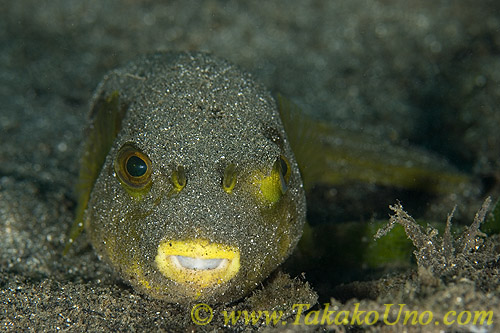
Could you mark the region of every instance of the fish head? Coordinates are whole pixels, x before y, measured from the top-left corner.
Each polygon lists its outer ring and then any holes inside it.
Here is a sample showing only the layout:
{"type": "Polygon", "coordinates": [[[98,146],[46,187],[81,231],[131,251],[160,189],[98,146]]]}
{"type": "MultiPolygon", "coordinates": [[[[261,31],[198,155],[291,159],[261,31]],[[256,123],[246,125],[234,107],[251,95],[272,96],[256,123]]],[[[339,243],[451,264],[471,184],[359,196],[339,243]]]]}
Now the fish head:
{"type": "Polygon", "coordinates": [[[85,216],[86,229],[98,253],[112,264],[126,281],[152,297],[180,303],[198,301],[227,302],[240,298],[252,290],[289,256],[300,238],[305,218],[305,197],[299,171],[272,97],[246,74],[226,62],[203,55],[185,55],[166,68],[160,58],[120,70],[109,80],[109,92],[121,88],[120,96],[130,102],[120,132],[111,148],[93,188],[85,216]]]}

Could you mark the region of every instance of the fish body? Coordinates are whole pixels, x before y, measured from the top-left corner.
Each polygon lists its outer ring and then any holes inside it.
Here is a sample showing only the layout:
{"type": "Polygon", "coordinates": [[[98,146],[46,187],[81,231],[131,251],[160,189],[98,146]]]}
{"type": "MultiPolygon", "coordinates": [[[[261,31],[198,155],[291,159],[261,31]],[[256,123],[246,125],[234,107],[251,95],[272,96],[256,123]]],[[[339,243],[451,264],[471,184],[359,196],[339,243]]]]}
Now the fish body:
{"type": "Polygon", "coordinates": [[[111,264],[123,279],[139,290],[155,298],[185,304],[195,301],[222,303],[234,301],[250,292],[290,255],[301,236],[306,214],[304,183],[308,192],[316,185],[342,188],[351,184],[362,183],[448,196],[458,193],[475,193],[477,188],[469,175],[459,172],[445,160],[422,149],[396,146],[385,140],[311,119],[295,105],[281,96],[275,101],[268,91],[254,81],[250,76],[226,61],[204,53],[159,53],[145,56],[107,74],[98,87],[92,101],[78,184],[78,203],[75,220],[65,252],[84,228],[99,255],[111,264]]]}
{"type": "Polygon", "coordinates": [[[72,241],[83,227],[97,252],[133,287],[155,298],[177,303],[200,301],[221,303],[236,300],[252,290],[291,254],[301,235],[306,213],[305,196],[299,170],[282,124],[275,101],[268,92],[235,66],[221,59],[202,53],[158,53],[142,57],[106,75],[98,88],[92,101],[89,124],[80,173],[77,215],[71,237],[72,241]]]}

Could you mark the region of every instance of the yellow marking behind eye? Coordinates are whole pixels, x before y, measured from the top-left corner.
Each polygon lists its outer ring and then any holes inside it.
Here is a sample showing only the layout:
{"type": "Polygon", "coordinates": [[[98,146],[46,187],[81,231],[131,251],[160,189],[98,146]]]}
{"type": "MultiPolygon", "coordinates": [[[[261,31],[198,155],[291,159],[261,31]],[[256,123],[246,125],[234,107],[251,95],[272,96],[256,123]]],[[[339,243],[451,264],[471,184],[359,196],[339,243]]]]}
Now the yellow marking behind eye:
{"type": "Polygon", "coordinates": [[[273,203],[277,202],[281,197],[282,193],[281,188],[281,182],[279,173],[275,172],[274,173],[274,169],[269,176],[264,177],[255,183],[259,188],[262,196],[264,200],[268,202],[273,203]]]}
{"type": "Polygon", "coordinates": [[[264,176],[261,172],[257,172],[254,176],[253,184],[261,190],[256,193],[265,202],[269,204],[273,204],[277,202],[287,190],[288,182],[290,178],[290,167],[289,163],[284,156],[280,156],[274,164],[269,176],[264,176]]]}

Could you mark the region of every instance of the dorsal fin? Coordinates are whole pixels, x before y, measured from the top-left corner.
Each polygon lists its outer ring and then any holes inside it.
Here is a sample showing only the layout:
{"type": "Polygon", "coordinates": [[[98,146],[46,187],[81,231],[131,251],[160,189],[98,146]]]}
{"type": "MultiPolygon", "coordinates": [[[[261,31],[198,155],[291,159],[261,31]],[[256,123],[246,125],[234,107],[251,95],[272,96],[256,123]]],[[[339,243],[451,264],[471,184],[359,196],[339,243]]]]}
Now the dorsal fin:
{"type": "Polygon", "coordinates": [[[63,254],[66,254],[74,241],[84,229],[83,218],[93,187],[113,143],[121,128],[121,124],[127,108],[125,104],[120,104],[119,94],[116,90],[107,96],[102,88],[96,101],[92,106],[89,115],[88,127],[86,133],[86,140],[83,146],[82,155],[80,162],[80,169],[78,181],[76,187],[77,200],[77,205],[75,217],[63,254]]]}
{"type": "Polygon", "coordinates": [[[310,189],[314,184],[339,185],[354,181],[370,183],[412,190],[417,190],[433,193],[449,194],[462,192],[466,186],[472,183],[470,176],[458,171],[444,159],[425,150],[414,147],[402,147],[376,137],[360,132],[337,127],[311,119],[297,106],[278,94],[278,104],[283,123],[300,169],[306,189],[310,189]]]}

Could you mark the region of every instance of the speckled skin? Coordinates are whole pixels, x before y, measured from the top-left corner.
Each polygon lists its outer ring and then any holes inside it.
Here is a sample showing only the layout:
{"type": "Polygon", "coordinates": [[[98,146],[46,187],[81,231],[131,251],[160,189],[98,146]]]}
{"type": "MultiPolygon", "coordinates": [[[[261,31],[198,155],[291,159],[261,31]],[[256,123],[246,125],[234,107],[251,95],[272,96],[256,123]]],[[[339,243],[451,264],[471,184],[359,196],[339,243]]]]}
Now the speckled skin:
{"type": "Polygon", "coordinates": [[[197,301],[220,303],[233,301],[243,296],[253,289],[290,254],[300,237],[305,219],[305,197],[298,168],[284,131],[275,102],[268,92],[253,81],[251,77],[226,61],[201,53],[160,53],[141,58],[107,75],[97,90],[94,101],[118,91],[120,104],[128,106],[121,130],[111,148],[93,188],[84,218],[86,231],[100,256],[109,261],[125,280],[139,290],[153,297],[171,302],[186,303],[197,301]],[[241,254],[241,267],[236,276],[226,283],[206,288],[196,297],[188,287],[165,278],[158,270],[154,262],[159,242],[165,239],[199,239],[237,247],[241,254]],[[125,143],[131,143],[149,157],[152,163],[152,188],[139,200],[130,196],[116,177],[113,165],[118,151],[125,143]],[[276,204],[268,205],[257,199],[254,192],[260,190],[249,180],[256,170],[268,175],[279,155],[285,156],[291,164],[291,175],[287,191],[276,204]],[[167,195],[172,188],[170,175],[179,165],[185,168],[187,186],[175,196],[167,195]],[[233,193],[226,193],[221,185],[224,169],[231,163],[236,164],[238,175],[233,193]]]}

